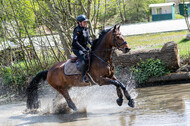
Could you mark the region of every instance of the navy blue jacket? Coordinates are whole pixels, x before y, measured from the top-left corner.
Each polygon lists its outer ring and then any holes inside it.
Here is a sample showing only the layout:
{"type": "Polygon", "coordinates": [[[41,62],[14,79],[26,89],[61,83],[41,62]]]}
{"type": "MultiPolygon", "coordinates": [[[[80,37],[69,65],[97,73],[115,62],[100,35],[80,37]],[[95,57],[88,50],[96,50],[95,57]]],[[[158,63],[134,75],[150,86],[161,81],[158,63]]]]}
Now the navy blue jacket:
{"type": "Polygon", "coordinates": [[[89,42],[91,45],[91,41],[89,32],[88,28],[85,28],[79,26],[79,25],[74,29],[73,34],[73,36],[72,49],[77,50],[82,50],[82,47],[81,49],[80,45],[86,49],[88,48],[87,45],[89,42]]]}

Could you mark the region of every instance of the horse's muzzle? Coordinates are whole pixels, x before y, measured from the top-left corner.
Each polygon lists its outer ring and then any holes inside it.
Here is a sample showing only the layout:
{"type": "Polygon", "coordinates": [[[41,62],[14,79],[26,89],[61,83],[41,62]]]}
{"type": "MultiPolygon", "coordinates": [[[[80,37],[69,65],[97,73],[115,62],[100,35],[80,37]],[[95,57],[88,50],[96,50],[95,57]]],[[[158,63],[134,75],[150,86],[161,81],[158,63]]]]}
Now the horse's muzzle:
{"type": "Polygon", "coordinates": [[[122,50],[123,53],[127,53],[132,49],[128,48],[125,48],[123,49],[122,50]]]}

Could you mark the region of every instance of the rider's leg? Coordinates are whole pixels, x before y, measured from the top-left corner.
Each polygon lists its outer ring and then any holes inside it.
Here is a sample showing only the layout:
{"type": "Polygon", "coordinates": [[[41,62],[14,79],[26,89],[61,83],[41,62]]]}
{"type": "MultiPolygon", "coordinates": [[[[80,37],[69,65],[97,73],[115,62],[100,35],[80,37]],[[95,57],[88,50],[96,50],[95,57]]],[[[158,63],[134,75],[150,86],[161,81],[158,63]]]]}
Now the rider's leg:
{"type": "Polygon", "coordinates": [[[87,82],[88,80],[87,81],[85,74],[86,76],[86,64],[84,60],[82,62],[81,68],[82,78],[82,82],[87,82]]]}
{"type": "Polygon", "coordinates": [[[87,82],[88,81],[85,76],[86,72],[86,62],[83,54],[82,56],[79,52],[79,50],[73,50],[74,54],[79,58],[77,59],[80,59],[82,64],[81,65],[81,70],[82,78],[82,82],[87,82]]]}

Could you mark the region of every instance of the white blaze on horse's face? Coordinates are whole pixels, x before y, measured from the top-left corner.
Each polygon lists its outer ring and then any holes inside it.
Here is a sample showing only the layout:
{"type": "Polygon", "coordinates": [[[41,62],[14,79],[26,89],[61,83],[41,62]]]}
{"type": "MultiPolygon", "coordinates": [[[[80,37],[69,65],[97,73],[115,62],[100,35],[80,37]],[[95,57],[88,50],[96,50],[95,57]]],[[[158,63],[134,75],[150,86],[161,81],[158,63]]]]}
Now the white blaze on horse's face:
{"type": "Polygon", "coordinates": [[[113,36],[113,45],[118,48],[126,48],[127,47],[127,43],[124,39],[124,38],[121,33],[120,30],[120,26],[118,27],[117,28],[115,24],[113,31],[112,36],[113,34],[112,38],[113,36]]]}

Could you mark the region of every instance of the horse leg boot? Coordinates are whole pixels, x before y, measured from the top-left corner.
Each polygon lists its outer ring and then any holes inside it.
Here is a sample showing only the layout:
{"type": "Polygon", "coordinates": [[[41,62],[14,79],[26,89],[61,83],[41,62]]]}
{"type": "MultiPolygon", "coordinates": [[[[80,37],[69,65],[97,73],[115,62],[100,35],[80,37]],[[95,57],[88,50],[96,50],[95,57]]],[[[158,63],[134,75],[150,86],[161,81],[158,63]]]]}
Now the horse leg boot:
{"type": "Polygon", "coordinates": [[[119,97],[116,101],[119,106],[121,106],[123,102],[123,96],[121,90],[119,86],[117,86],[116,89],[118,97],[119,97]]]}
{"type": "MultiPolygon", "coordinates": [[[[119,106],[121,106],[123,102],[123,94],[122,94],[120,86],[116,86],[117,96],[119,97],[116,101],[119,106]]],[[[115,76],[113,74],[112,79],[113,80],[117,80],[115,76]]]]}
{"type": "Polygon", "coordinates": [[[86,66],[85,61],[82,61],[81,71],[82,77],[82,81],[83,83],[88,82],[88,81],[85,76],[86,72],[86,66]]]}
{"type": "Polygon", "coordinates": [[[128,105],[133,108],[134,106],[134,101],[133,100],[126,89],[125,85],[119,81],[116,80],[116,83],[119,84],[124,93],[125,97],[129,100],[128,105]]]}
{"type": "Polygon", "coordinates": [[[105,80],[107,84],[108,83],[115,85],[117,88],[119,86],[123,91],[125,96],[128,100],[128,102],[129,100],[128,105],[133,108],[134,106],[134,101],[133,100],[126,89],[125,85],[122,83],[116,80],[114,80],[107,78],[103,78],[104,82],[105,80]]]}

